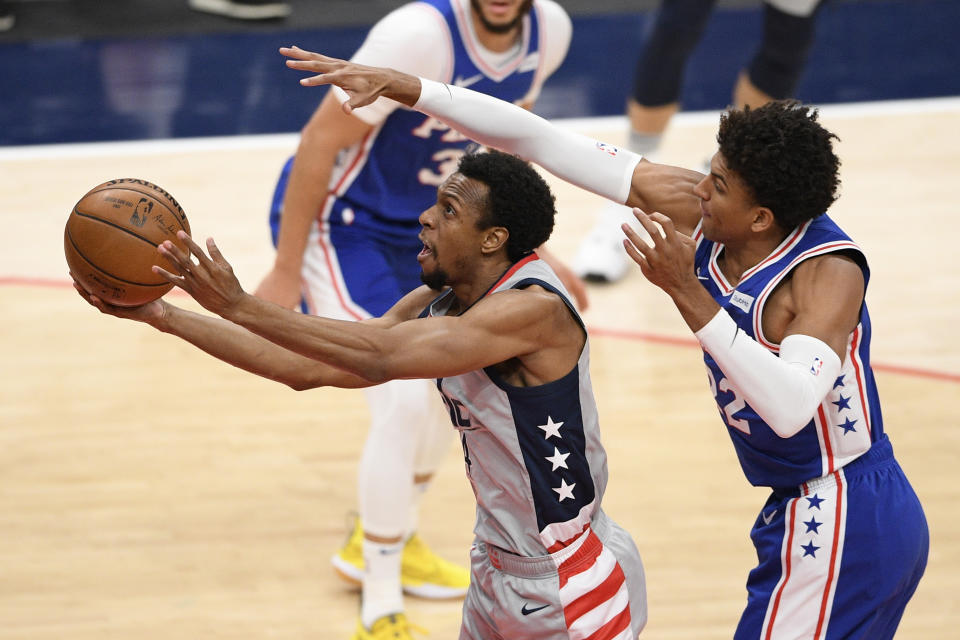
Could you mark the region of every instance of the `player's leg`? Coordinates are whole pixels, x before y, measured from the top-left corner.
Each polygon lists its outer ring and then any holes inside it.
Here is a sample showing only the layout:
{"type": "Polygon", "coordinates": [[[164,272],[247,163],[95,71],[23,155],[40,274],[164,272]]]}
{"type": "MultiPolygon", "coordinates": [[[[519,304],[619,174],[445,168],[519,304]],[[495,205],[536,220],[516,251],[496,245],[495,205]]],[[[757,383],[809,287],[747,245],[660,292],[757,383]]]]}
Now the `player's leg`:
{"type": "Polygon", "coordinates": [[[815,637],[840,640],[892,638],[905,605],[914,592],[925,566],[929,541],[925,518],[915,494],[893,458],[888,443],[885,439],[838,473],[809,483],[795,497],[771,496],[758,518],[751,534],[758,556],[758,564],[748,578],[748,602],[736,632],[735,639],[815,637]]]}
{"type": "Polygon", "coordinates": [[[420,505],[423,497],[440,465],[449,453],[455,434],[448,412],[442,402],[433,382],[429,381],[423,387],[426,396],[419,404],[419,411],[416,417],[418,438],[415,446],[412,496],[408,505],[401,576],[404,593],[425,598],[442,599],[463,597],[470,583],[469,573],[466,568],[450,562],[432,552],[418,532],[420,505]]]}
{"type": "Polygon", "coordinates": [[[847,525],[841,564],[825,640],[855,639],[888,640],[893,638],[908,602],[913,595],[925,570],[929,546],[929,532],[920,502],[898,464],[892,459],[868,472],[848,477],[847,525]]]}
{"type": "MultiPolygon", "coordinates": [[[[715,0],[663,0],[648,29],[643,48],[637,63],[632,95],[628,100],[627,111],[630,122],[627,147],[649,158],[657,151],[668,123],[679,108],[680,89],[687,60],[700,39],[708,21],[715,0]]],[[[580,276],[592,281],[615,282],[626,274],[629,261],[623,249],[620,225],[624,222],[635,223],[629,208],[612,202],[606,204],[599,213],[598,221],[580,246],[572,267],[580,276]]]]}
{"type": "Polygon", "coordinates": [[[764,23],[762,40],[748,67],[740,73],[733,94],[734,105],[739,108],[746,106],[758,107],[773,99],[783,99],[792,97],[805,67],[814,38],[816,14],[822,0],[767,0],[764,9],[764,23]]]}
{"type": "MultiPolygon", "coordinates": [[[[344,547],[331,560],[340,575],[362,584],[361,626],[370,631],[379,620],[403,610],[402,590],[425,597],[462,597],[469,582],[467,571],[436,556],[409,528],[422,488],[439,463],[438,444],[427,448],[424,443],[441,439],[449,446],[451,426],[442,409],[441,399],[430,380],[394,381],[365,390],[372,419],[358,470],[358,503],[361,516],[344,547]],[[419,487],[414,483],[419,468],[421,482],[419,487]]],[[[327,213],[326,233],[316,228],[311,236],[304,262],[310,312],[348,319],[381,315],[406,292],[420,284],[416,256],[422,245],[416,240],[407,247],[398,239],[381,240],[367,225],[364,212],[351,209],[338,200],[327,213]]]]}
{"type": "MultiPolygon", "coordinates": [[[[465,631],[485,625],[496,630],[496,637],[513,638],[603,638],[609,640],[635,640],[646,622],[646,597],[642,563],[630,535],[600,513],[590,528],[567,547],[551,555],[534,558],[519,557],[480,543],[472,554],[481,553],[487,556],[487,572],[477,570],[476,559],[468,602],[472,607],[486,606],[480,613],[464,608],[465,631]],[[473,593],[483,594],[483,598],[471,599],[473,593]]],[[[484,634],[462,632],[461,638],[492,637],[484,634]]]]}

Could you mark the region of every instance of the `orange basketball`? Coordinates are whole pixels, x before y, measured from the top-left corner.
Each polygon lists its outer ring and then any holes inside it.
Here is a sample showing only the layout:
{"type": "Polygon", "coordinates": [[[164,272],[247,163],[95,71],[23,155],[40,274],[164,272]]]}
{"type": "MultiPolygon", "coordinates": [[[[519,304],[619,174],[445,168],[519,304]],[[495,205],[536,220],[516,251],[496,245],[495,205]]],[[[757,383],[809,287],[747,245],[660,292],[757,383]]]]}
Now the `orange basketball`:
{"type": "Polygon", "coordinates": [[[172,265],[158,253],[157,246],[168,239],[185,251],[187,247],[175,235],[181,229],[190,234],[190,227],[183,209],[167,191],[145,180],[126,178],[106,182],[93,188],[78,201],[69,216],[64,232],[64,249],[70,272],[85,289],[110,304],[120,306],[138,306],[159,298],[172,288],[172,284],[150,270],[154,264],[172,271],[172,265]]]}

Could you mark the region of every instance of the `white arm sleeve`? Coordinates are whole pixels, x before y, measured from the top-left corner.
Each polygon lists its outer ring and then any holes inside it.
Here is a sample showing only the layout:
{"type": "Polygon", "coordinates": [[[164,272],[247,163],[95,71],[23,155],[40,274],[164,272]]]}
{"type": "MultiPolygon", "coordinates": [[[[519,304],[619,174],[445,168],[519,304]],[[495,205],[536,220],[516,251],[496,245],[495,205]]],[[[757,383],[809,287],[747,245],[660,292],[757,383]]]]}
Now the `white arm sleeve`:
{"type": "Polygon", "coordinates": [[[479,143],[514,154],[538,164],[561,179],[619,203],[625,203],[629,195],[634,168],[641,159],[639,155],[558,127],[516,105],[466,89],[421,78],[421,95],[414,108],[442,121],[479,143]]]}
{"type": "Polygon", "coordinates": [[[777,435],[784,438],[791,437],[807,424],[832,387],[840,371],[841,363],[836,353],[825,343],[814,337],[798,334],[788,336],[782,341],[779,358],[739,329],[731,317],[722,308],[708,323],[695,334],[702,346],[711,356],[740,394],[777,435]]]}

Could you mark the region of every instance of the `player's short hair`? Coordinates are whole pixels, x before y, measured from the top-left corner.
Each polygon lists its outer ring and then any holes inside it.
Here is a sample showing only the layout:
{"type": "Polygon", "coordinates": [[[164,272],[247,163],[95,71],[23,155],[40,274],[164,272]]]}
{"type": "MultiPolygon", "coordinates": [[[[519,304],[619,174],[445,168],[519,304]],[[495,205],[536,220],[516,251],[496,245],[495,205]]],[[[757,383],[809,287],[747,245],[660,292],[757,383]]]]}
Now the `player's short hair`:
{"type": "Polygon", "coordinates": [[[732,110],[722,115],[717,138],[719,149],[728,167],[740,177],[758,205],[770,208],[778,224],[785,230],[790,230],[824,213],[836,199],[840,181],[838,173],[840,162],[833,150],[832,141],[839,138],[819,124],[817,110],[793,100],[777,100],[754,109],[732,110]]]}
{"type": "Polygon", "coordinates": [[[476,221],[479,229],[501,226],[508,230],[507,253],[511,261],[518,260],[545,242],[552,233],[556,214],[555,198],[546,182],[529,164],[516,156],[496,151],[465,154],[459,162],[458,172],[466,177],[483,183],[489,188],[483,215],[476,221]]]}

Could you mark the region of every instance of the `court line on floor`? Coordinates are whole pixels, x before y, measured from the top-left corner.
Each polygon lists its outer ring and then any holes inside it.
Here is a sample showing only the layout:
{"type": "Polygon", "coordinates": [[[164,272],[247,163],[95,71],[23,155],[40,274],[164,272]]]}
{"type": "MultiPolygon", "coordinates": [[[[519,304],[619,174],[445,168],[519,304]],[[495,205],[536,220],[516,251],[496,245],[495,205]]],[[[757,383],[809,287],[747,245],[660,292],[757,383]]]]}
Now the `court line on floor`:
{"type": "MultiPolygon", "coordinates": [[[[293,154],[299,141],[299,133],[247,135],[77,143],[31,145],[0,147],[0,161],[15,161],[82,157],[156,155],[187,152],[210,152],[230,150],[287,148],[293,154]]],[[[823,117],[854,118],[877,115],[915,115],[931,113],[960,113],[960,97],[936,97],[916,99],[817,105],[823,117]]],[[[626,116],[609,116],[553,119],[554,124],[580,133],[599,130],[626,131],[626,116]]],[[[679,112],[671,122],[671,127],[699,126],[718,123],[719,111],[679,112]]]]}
{"type": "MultiPolygon", "coordinates": [[[[592,337],[604,337],[656,344],[691,348],[700,346],[694,338],[625,329],[618,329],[592,325],[588,325],[587,329],[592,337]]],[[[955,383],[960,383],[960,373],[956,373],[916,367],[874,362],[871,367],[876,371],[955,383]]],[[[16,276],[0,276],[0,287],[68,288],[72,286],[71,282],[60,279],[20,277],[16,276]]],[[[186,293],[176,289],[167,294],[179,297],[187,297],[186,293]]]]}

